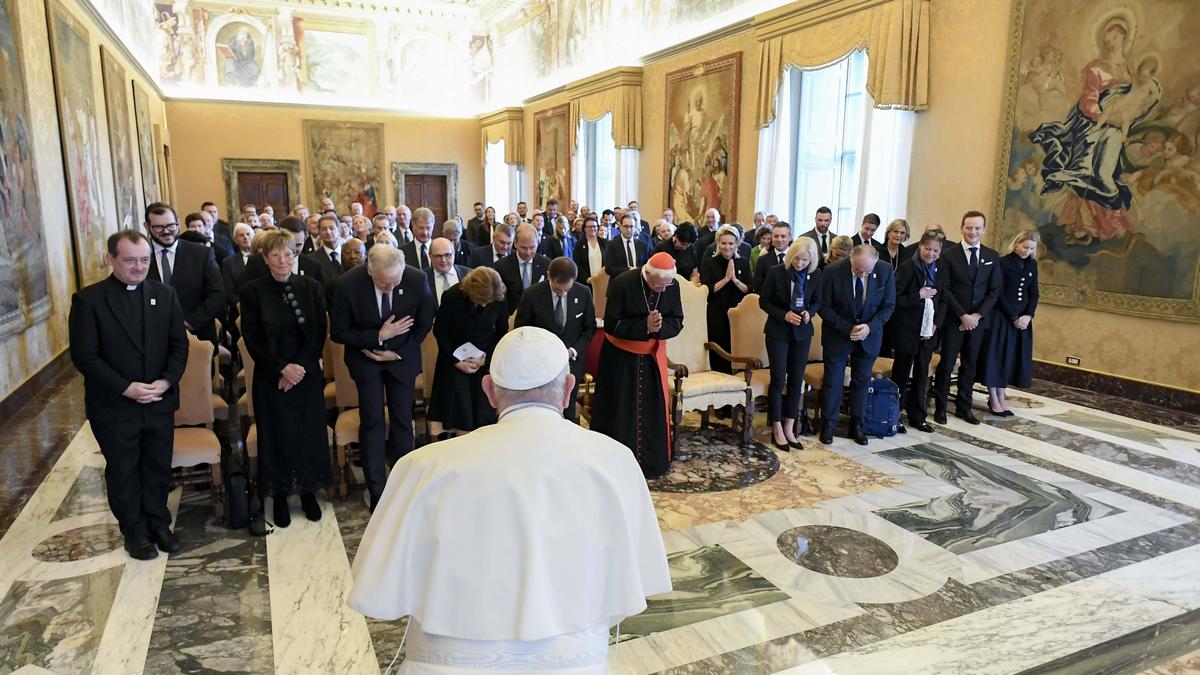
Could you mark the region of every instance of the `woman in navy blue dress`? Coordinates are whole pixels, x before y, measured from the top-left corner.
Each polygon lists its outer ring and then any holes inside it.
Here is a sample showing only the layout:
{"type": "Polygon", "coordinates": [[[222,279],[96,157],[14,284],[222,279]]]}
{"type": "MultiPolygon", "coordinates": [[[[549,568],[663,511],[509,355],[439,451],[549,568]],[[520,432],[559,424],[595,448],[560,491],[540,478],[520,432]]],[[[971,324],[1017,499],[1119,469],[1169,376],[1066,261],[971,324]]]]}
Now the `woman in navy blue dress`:
{"type": "Polygon", "coordinates": [[[989,391],[989,408],[994,415],[1012,416],[1005,399],[1005,389],[1009,386],[1028,388],[1032,379],[1033,318],[1038,302],[1038,280],[1036,254],[1040,239],[1037,230],[1028,230],[1020,233],[1014,241],[1010,252],[1000,259],[1003,287],[995,308],[984,357],[983,380],[989,391]]]}

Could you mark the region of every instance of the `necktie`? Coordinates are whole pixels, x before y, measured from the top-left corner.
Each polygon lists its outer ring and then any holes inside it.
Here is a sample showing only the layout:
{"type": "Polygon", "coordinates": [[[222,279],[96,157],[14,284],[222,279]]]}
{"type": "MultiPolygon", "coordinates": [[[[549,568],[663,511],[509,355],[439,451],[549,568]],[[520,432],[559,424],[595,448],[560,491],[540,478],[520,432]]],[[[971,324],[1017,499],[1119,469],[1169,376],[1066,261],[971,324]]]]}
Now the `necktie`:
{"type": "Polygon", "coordinates": [[[163,248],[161,254],[161,267],[160,271],[162,284],[171,285],[172,275],[172,271],[169,259],[169,249],[163,248]]]}
{"type": "Polygon", "coordinates": [[[438,275],[441,277],[441,282],[439,287],[437,290],[437,297],[439,304],[441,299],[442,295],[448,286],[448,272],[443,272],[438,275]]]}
{"type": "Polygon", "coordinates": [[[392,312],[391,301],[391,293],[387,292],[382,294],[381,309],[381,317],[385,322],[392,312]]]}
{"type": "Polygon", "coordinates": [[[522,279],[523,289],[527,289],[530,285],[530,262],[521,262],[522,270],[522,279]]]}
{"type": "Polygon", "coordinates": [[[626,247],[628,267],[632,270],[636,265],[636,259],[633,251],[632,240],[626,240],[626,247]]]}
{"type": "Polygon", "coordinates": [[[334,251],[330,253],[330,255],[331,261],[336,265],[340,265],[340,263],[338,259],[338,252],[334,251]]]}
{"type": "Polygon", "coordinates": [[[427,253],[427,244],[422,244],[420,247],[419,260],[419,264],[421,269],[427,269],[429,266],[429,261],[427,253]]]}
{"type": "Polygon", "coordinates": [[[563,297],[555,293],[555,319],[557,327],[560,331],[564,329],[566,321],[565,305],[565,301],[563,297]]]}
{"type": "Polygon", "coordinates": [[[828,253],[826,238],[827,234],[820,234],[820,250],[823,255],[828,253]]]}
{"type": "Polygon", "coordinates": [[[856,276],[855,279],[854,295],[855,301],[855,307],[856,311],[861,310],[864,300],[864,290],[862,278],[856,276]]]}
{"type": "Polygon", "coordinates": [[[971,253],[969,263],[970,269],[973,276],[977,273],[978,265],[977,247],[970,247],[971,253]]]}
{"type": "Polygon", "coordinates": [[[784,261],[784,254],[780,252],[776,251],[777,264],[782,264],[784,261]]]}

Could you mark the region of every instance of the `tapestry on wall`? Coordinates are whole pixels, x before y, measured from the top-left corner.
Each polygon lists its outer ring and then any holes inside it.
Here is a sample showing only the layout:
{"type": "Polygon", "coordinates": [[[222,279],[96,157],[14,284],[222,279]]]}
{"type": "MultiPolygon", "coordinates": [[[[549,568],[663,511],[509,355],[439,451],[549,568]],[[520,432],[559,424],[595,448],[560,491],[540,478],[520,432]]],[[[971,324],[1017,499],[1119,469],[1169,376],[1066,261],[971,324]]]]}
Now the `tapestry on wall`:
{"type": "Polygon", "coordinates": [[[708,208],[716,208],[722,215],[722,223],[735,219],[738,140],[737,136],[740,93],[741,56],[739,52],[670,73],[666,76],[665,204],[676,212],[676,222],[702,223],[708,208]]]}
{"type": "Polygon", "coordinates": [[[384,138],[384,125],[376,123],[336,122],[305,120],[303,123],[307,170],[312,179],[312,194],[314,203],[326,197],[332,199],[339,213],[349,212],[349,204],[355,202],[362,204],[365,216],[370,217],[380,209],[379,200],[384,188],[383,152],[384,138]]]}
{"type": "Polygon", "coordinates": [[[535,182],[538,202],[536,207],[543,208],[549,199],[554,198],[564,205],[570,201],[571,169],[570,132],[570,105],[564,105],[539,112],[535,115],[536,155],[536,169],[535,182]]]}
{"type": "Polygon", "coordinates": [[[161,200],[161,193],[152,127],[149,116],[148,94],[134,82],[133,87],[133,103],[143,190],[144,204],[150,204],[161,200]]]}
{"type": "Polygon", "coordinates": [[[137,203],[136,187],[132,151],[133,142],[129,119],[128,89],[129,84],[123,68],[102,45],[100,51],[105,104],[117,208],[117,224],[120,229],[139,228],[140,209],[137,203]]]}
{"type": "Polygon", "coordinates": [[[73,239],[80,285],[87,285],[103,279],[108,273],[105,257],[107,236],[117,229],[105,220],[101,171],[101,148],[95,120],[96,116],[89,33],[77,19],[57,2],[51,5],[51,53],[57,97],[59,128],[65,164],[73,239]]]}
{"type": "Polygon", "coordinates": [[[1200,75],[1190,43],[1180,37],[1200,32],[1200,4],[1165,0],[1106,1],[1078,0],[1017,0],[1009,56],[1008,85],[993,213],[1002,220],[997,240],[1004,247],[1019,230],[1035,228],[1043,235],[1040,256],[1041,297],[1048,302],[1177,320],[1200,321],[1200,153],[1200,75]]]}
{"type": "Polygon", "coordinates": [[[46,249],[34,158],[29,109],[13,0],[0,0],[0,335],[18,332],[49,315],[51,306],[46,249]]]}

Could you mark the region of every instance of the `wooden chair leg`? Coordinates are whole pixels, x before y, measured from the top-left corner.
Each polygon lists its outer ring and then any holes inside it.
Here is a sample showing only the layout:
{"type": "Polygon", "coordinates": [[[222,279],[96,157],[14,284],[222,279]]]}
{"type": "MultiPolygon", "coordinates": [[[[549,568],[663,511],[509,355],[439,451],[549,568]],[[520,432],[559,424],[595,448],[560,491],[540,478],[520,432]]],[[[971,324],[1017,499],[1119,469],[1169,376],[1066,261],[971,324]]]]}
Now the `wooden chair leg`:
{"type": "Polygon", "coordinates": [[[210,465],[212,481],[210,490],[213,501],[215,515],[218,521],[224,521],[225,515],[224,510],[223,495],[224,489],[220,462],[219,461],[210,465]]]}
{"type": "Polygon", "coordinates": [[[336,447],[336,459],[338,471],[338,482],[337,491],[339,498],[344,499],[348,496],[346,449],[346,444],[338,444],[336,447]]]}
{"type": "Polygon", "coordinates": [[[748,447],[751,439],[751,423],[754,406],[752,392],[748,388],[746,391],[746,402],[743,415],[742,443],[743,447],[748,447]]]}
{"type": "Polygon", "coordinates": [[[701,412],[701,429],[707,429],[709,426],[710,415],[713,409],[711,405],[701,412]]]}
{"type": "Polygon", "coordinates": [[[672,457],[678,456],[679,446],[679,435],[682,419],[682,414],[680,402],[678,397],[673,397],[671,409],[672,420],[671,441],[671,453],[672,457]]]}

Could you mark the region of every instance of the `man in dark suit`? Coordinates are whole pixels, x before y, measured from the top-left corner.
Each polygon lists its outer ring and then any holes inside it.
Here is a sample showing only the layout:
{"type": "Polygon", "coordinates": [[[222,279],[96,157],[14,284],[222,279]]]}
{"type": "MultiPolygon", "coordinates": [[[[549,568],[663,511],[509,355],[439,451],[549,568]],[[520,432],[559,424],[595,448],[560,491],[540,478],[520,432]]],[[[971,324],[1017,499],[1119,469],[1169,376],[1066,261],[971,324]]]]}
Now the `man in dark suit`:
{"type": "Polygon", "coordinates": [[[684,222],[677,228],[671,238],[661,242],[649,253],[651,257],[659,252],[664,252],[671,256],[675,261],[677,273],[685,278],[695,282],[699,281],[699,263],[694,246],[698,235],[695,226],[689,222],[684,222]]]}
{"type": "Polygon", "coordinates": [[[523,224],[517,228],[514,246],[514,255],[507,256],[494,265],[505,286],[509,315],[515,312],[524,290],[544,280],[550,264],[550,259],[536,253],[537,245],[536,232],[533,225],[523,224]]]}
{"type": "Polygon", "coordinates": [[[815,216],[815,227],[801,235],[810,237],[817,242],[819,254],[819,267],[823,268],[834,234],[830,230],[832,218],[832,210],[826,206],[822,206],[817,209],[815,216]]]}
{"type": "Polygon", "coordinates": [[[321,216],[318,225],[318,247],[306,256],[318,264],[321,270],[322,277],[328,285],[341,274],[342,268],[338,238],[339,234],[339,224],[337,220],[329,216],[321,216]]]}
{"type": "Polygon", "coordinates": [[[933,351],[937,345],[937,332],[946,312],[946,267],[938,263],[944,240],[939,232],[925,232],[916,246],[916,254],[900,264],[897,274],[896,309],[888,326],[894,349],[894,362],[892,377],[899,390],[901,406],[906,410],[909,425],[921,431],[931,432],[935,429],[926,420],[926,395],[929,365],[933,351]]]}
{"type": "Polygon", "coordinates": [[[553,236],[554,224],[560,214],[558,208],[559,206],[557,198],[551,198],[546,202],[543,214],[543,221],[541,231],[541,238],[549,238],[553,236]]]}
{"type": "Polygon", "coordinates": [[[935,422],[945,425],[951,371],[957,358],[959,362],[957,379],[956,416],[971,424],[980,424],[971,411],[972,388],[989,316],[1000,294],[1002,282],[998,252],[981,244],[986,225],[986,218],[980,211],[968,211],[961,220],[962,241],[960,245],[947,245],[941,259],[948,272],[946,299],[948,308],[941,326],[941,358],[935,375],[935,422]]]}
{"type": "Polygon", "coordinates": [[[451,240],[444,238],[436,238],[430,244],[431,267],[424,270],[434,303],[435,310],[440,304],[441,296],[446,290],[462,281],[472,269],[462,265],[455,264],[455,255],[451,240]]]}
{"type": "Polygon", "coordinates": [[[360,407],[360,442],[363,470],[373,512],[386,483],[385,455],[388,463],[394,463],[414,448],[412,417],[416,377],[421,371],[421,344],[433,325],[434,305],[425,274],[414,266],[407,266],[398,248],[378,246],[369,250],[367,263],[344,272],[335,284],[333,308],[331,314],[331,338],[345,347],[344,360],[357,388],[360,407]],[[389,419],[385,451],[384,407],[385,398],[389,419]]]}
{"type": "Polygon", "coordinates": [[[413,211],[411,222],[411,232],[413,236],[413,240],[403,245],[400,249],[404,252],[406,265],[414,266],[421,270],[430,268],[429,245],[432,238],[434,215],[430,208],[420,207],[413,211]]]}
{"type": "Polygon", "coordinates": [[[514,327],[533,326],[548,330],[560,338],[567,347],[570,355],[570,368],[577,381],[564,416],[573,421],[577,420],[576,404],[579,384],[584,377],[586,351],[595,333],[597,325],[591,291],[587,286],[575,282],[578,272],[574,262],[564,256],[551,260],[547,279],[532,286],[522,295],[516,314],[514,327]]]}
{"type": "Polygon", "coordinates": [[[716,232],[721,227],[720,214],[716,208],[708,208],[704,215],[703,221],[698,229],[698,236],[696,244],[696,248],[697,256],[702,259],[705,251],[715,242],[716,232]]]}
{"type": "Polygon", "coordinates": [[[107,260],[113,275],[74,294],[69,317],[69,342],[72,361],[84,377],[86,416],[106,462],[105,479],[109,505],[119,525],[127,552],[138,561],[157,558],[156,544],[165,553],[177,553],[182,546],[170,527],[171,515],[167,508],[174,434],[174,412],[179,408],[179,383],[187,363],[188,345],[183,312],[172,287],[146,278],[151,259],[151,244],[141,233],[126,229],[108,237],[107,260]]]}
{"type": "Polygon", "coordinates": [[[891,266],[878,261],[878,251],[869,244],[854,248],[851,257],[832,264],[822,274],[822,304],[819,311],[822,321],[822,343],[825,364],[822,390],[824,423],[820,435],[822,444],[831,444],[842,397],[845,369],[848,361],[851,369],[850,433],[857,444],[866,445],[867,439],[861,423],[874,362],[881,348],[883,327],[893,313],[895,302],[895,282],[891,266]]]}
{"type": "Polygon", "coordinates": [[[853,245],[857,246],[864,243],[868,243],[878,248],[880,244],[873,237],[879,226],[881,221],[879,216],[873,213],[868,213],[864,217],[860,225],[860,229],[852,238],[853,245]]]}
{"type": "Polygon", "coordinates": [[[231,239],[233,238],[233,234],[232,229],[229,223],[219,218],[219,209],[212,201],[205,201],[200,209],[211,216],[213,223],[213,231],[231,239]]]}
{"type": "Polygon", "coordinates": [[[494,268],[502,260],[510,254],[515,233],[512,227],[506,224],[501,224],[496,227],[492,234],[491,245],[478,247],[473,252],[468,260],[467,265],[472,268],[486,266],[494,268]]]}
{"type": "MultiPolygon", "coordinates": [[[[444,222],[441,228],[441,236],[450,242],[454,251],[454,260],[464,262],[468,261],[476,246],[464,236],[463,227],[458,219],[451,219],[444,222]]],[[[490,231],[488,237],[485,241],[490,242],[490,231]]]]}
{"type": "Polygon", "coordinates": [[[609,277],[614,278],[626,271],[644,265],[648,259],[648,251],[645,244],[634,237],[634,218],[627,213],[621,217],[619,228],[620,236],[609,241],[604,258],[604,267],[609,277]]]}
{"type": "MultiPolygon", "coordinates": [[[[279,224],[279,228],[292,234],[296,246],[293,261],[293,272],[301,276],[307,276],[316,279],[324,285],[328,283],[325,277],[323,269],[319,263],[308,255],[299,254],[307,238],[305,225],[302,220],[294,216],[286,216],[279,224]]],[[[246,263],[246,268],[241,277],[241,285],[270,274],[269,269],[263,256],[259,255],[251,255],[246,263]]]]}
{"type": "Polygon", "coordinates": [[[490,239],[491,234],[487,225],[485,225],[484,214],[484,205],[480,202],[474,202],[473,207],[475,216],[469,220],[466,225],[466,229],[465,238],[477,245],[486,246],[490,239]]]}
{"type": "Polygon", "coordinates": [[[145,227],[151,239],[152,257],[147,278],[173,286],[183,312],[186,328],[200,338],[216,343],[215,319],[224,317],[226,302],[220,271],[211,249],[201,244],[180,240],[178,217],[171,205],[157,202],[147,206],[145,227]]]}
{"type": "Polygon", "coordinates": [[[768,270],[775,265],[782,264],[787,250],[792,242],[792,232],[790,224],[779,220],[771,229],[771,249],[761,254],[757,261],[754,276],[754,288],[757,292],[763,287],[768,270]]]}
{"type": "Polygon", "coordinates": [[[653,236],[650,223],[640,217],[640,204],[635,200],[627,203],[628,213],[635,214],[637,221],[640,226],[640,230],[639,234],[645,233],[645,241],[649,247],[651,247],[650,240],[653,236]]]}

